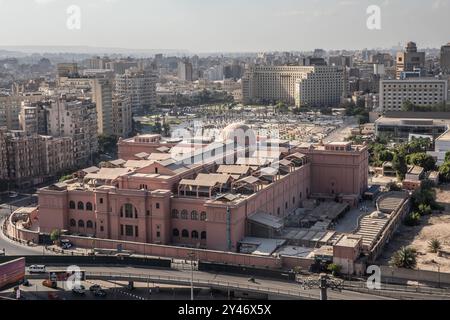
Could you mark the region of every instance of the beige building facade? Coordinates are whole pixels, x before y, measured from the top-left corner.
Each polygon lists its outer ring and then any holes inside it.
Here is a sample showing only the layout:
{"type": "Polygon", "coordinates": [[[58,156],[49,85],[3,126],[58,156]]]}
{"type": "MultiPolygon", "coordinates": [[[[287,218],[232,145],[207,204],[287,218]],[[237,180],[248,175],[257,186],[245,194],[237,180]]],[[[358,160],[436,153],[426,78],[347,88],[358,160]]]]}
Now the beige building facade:
{"type": "Polygon", "coordinates": [[[336,93],[339,92],[339,99],[342,94],[344,86],[343,83],[343,73],[338,67],[316,66],[251,66],[246,71],[242,80],[242,98],[244,103],[260,101],[267,101],[274,102],[281,101],[293,105],[297,103],[307,102],[312,105],[319,105],[327,101],[334,101],[336,93]],[[336,90],[330,90],[330,88],[336,88],[336,90]]]}

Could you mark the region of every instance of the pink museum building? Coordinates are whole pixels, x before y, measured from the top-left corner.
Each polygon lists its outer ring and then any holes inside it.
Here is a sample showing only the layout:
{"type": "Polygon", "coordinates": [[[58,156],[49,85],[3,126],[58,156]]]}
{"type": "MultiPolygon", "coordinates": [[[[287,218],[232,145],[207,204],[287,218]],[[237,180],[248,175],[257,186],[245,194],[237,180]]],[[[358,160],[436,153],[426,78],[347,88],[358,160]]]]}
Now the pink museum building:
{"type": "Polygon", "coordinates": [[[238,244],[246,235],[247,219],[253,215],[262,213],[280,218],[290,215],[308,198],[328,199],[356,204],[367,187],[368,153],[366,146],[356,146],[348,142],[339,142],[313,145],[309,144],[294,145],[288,141],[270,140],[255,136],[247,126],[234,123],[223,130],[221,139],[208,142],[184,141],[180,144],[163,141],[159,135],[144,135],[119,141],[120,159],[108,162],[101,168],[92,167],[77,173],[72,180],[50,186],[39,190],[39,204],[38,215],[40,231],[48,234],[55,229],[66,230],[73,234],[93,235],[97,238],[194,247],[236,252],[238,244]],[[244,134],[244,138],[237,137],[239,132],[244,134]]]}

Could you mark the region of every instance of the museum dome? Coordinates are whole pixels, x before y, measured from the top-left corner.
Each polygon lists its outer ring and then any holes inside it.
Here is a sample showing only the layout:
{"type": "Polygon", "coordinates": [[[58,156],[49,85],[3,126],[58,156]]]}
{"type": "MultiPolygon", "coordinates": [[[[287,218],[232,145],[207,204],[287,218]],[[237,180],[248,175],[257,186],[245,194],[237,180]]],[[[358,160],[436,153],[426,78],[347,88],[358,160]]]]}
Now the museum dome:
{"type": "Polygon", "coordinates": [[[248,126],[243,123],[234,123],[225,127],[222,132],[222,137],[223,141],[234,140],[235,137],[241,134],[246,135],[250,135],[254,137],[254,133],[251,130],[249,126],[248,126]]]}

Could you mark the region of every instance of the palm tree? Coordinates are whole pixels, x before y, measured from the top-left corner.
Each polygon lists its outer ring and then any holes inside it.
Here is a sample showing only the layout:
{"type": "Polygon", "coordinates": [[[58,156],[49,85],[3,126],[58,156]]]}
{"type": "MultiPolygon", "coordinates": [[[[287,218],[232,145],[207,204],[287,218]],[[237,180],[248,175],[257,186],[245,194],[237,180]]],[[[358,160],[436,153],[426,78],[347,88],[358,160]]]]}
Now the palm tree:
{"type": "Polygon", "coordinates": [[[399,268],[403,268],[412,269],[416,266],[417,262],[416,260],[417,254],[416,250],[414,248],[406,247],[402,247],[401,249],[394,253],[394,254],[391,259],[390,263],[391,265],[399,268]]]}
{"type": "Polygon", "coordinates": [[[438,239],[434,238],[429,241],[428,246],[430,250],[430,252],[435,253],[437,253],[442,247],[441,248],[441,243],[438,239]]]}

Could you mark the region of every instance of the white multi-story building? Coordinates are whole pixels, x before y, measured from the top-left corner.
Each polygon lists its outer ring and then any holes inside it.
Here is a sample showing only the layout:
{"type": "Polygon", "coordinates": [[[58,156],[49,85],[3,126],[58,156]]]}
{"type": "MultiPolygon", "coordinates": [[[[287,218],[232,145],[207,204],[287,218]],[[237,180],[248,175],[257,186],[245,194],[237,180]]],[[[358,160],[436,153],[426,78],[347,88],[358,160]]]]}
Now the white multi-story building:
{"type": "Polygon", "coordinates": [[[321,105],[336,100],[336,95],[341,98],[344,88],[343,71],[340,67],[318,66],[251,66],[246,71],[242,79],[242,91],[243,101],[246,103],[259,100],[275,102],[282,101],[293,105],[295,103],[302,104],[307,103],[311,105],[321,105]]]}
{"type": "Polygon", "coordinates": [[[223,80],[224,76],[224,70],[223,65],[216,65],[216,66],[208,68],[204,73],[204,78],[210,81],[218,81],[223,80]]]}
{"type": "Polygon", "coordinates": [[[295,90],[295,103],[297,107],[305,106],[326,107],[336,106],[340,104],[344,89],[344,77],[342,69],[335,67],[314,67],[313,71],[307,73],[301,78],[296,81],[295,90]]]}
{"type": "Polygon", "coordinates": [[[446,103],[448,96],[448,84],[446,80],[442,80],[429,78],[415,78],[417,79],[397,80],[380,80],[380,108],[384,111],[401,111],[403,106],[404,102],[408,101],[417,106],[432,106],[446,103]]]}
{"type": "Polygon", "coordinates": [[[156,86],[157,76],[150,70],[129,69],[122,75],[116,75],[116,93],[120,96],[129,96],[131,105],[133,112],[138,112],[145,107],[155,106],[157,101],[156,92],[156,86]]]}

